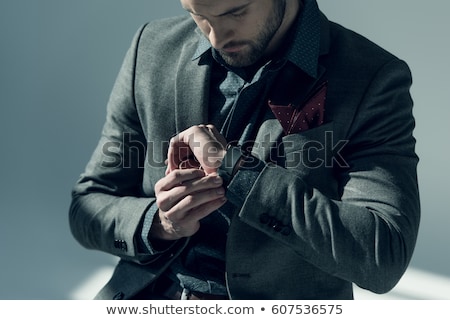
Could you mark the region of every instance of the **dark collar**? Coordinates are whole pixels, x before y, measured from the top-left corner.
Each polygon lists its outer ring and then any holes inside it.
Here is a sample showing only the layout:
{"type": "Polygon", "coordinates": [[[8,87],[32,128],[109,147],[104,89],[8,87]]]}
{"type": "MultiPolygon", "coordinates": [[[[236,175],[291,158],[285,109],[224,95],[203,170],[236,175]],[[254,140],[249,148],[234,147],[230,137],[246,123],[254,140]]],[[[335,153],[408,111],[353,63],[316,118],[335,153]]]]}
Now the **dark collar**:
{"type": "MultiPolygon", "coordinates": [[[[321,32],[324,32],[326,18],[321,16],[316,0],[304,0],[304,5],[299,15],[295,24],[291,30],[284,45],[279,50],[278,58],[290,61],[296,66],[315,79],[318,74],[318,58],[320,54],[326,52],[328,44],[325,35],[321,37],[321,32]]],[[[195,30],[200,34],[197,49],[192,59],[195,60],[206,55],[213,56],[217,61],[217,54],[213,54],[214,50],[209,42],[199,29],[195,30]]],[[[218,62],[223,64],[223,60],[218,62]]]]}

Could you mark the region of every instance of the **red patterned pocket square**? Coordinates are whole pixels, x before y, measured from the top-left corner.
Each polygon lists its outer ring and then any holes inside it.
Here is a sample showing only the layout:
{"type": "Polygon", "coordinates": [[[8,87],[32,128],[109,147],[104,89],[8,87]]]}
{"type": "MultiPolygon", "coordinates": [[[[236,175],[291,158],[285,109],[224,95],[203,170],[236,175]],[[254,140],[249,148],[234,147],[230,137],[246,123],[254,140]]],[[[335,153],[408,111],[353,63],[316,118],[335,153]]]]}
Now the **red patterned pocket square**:
{"type": "Polygon", "coordinates": [[[324,121],[325,105],[327,89],[327,83],[325,82],[318,87],[302,106],[297,106],[293,104],[290,104],[286,106],[282,105],[276,105],[269,101],[269,106],[277,119],[278,119],[283,128],[286,135],[293,134],[308,130],[322,125],[324,121]]]}

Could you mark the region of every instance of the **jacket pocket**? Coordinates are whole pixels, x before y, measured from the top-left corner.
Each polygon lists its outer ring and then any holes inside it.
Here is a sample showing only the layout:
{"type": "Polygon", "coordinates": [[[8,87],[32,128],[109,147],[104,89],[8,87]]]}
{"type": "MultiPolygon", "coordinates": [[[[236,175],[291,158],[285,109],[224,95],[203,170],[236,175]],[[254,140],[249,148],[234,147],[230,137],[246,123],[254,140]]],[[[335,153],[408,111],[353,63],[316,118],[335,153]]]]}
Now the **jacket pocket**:
{"type": "Polygon", "coordinates": [[[331,122],[324,125],[299,133],[287,135],[282,138],[283,146],[286,159],[285,165],[287,169],[294,169],[298,170],[309,169],[316,169],[328,164],[331,160],[327,158],[331,156],[330,151],[331,151],[334,138],[333,135],[333,123],[331,122]]]}
{"type": "Polygon", "coordinates": [[[283,136],[282,143],[285,159],[285,168],[292,171],[292,172],[311,186],[327,192],[326,193],[336,194],[336,190],[337,182],[333,175],[334,169],[336,164],[335,157],[335,153],[339,151],[335,147],[339,146],[334,135],[333,126],[333,122],[329,122],[321,126],[299,133],[283,136]]]}

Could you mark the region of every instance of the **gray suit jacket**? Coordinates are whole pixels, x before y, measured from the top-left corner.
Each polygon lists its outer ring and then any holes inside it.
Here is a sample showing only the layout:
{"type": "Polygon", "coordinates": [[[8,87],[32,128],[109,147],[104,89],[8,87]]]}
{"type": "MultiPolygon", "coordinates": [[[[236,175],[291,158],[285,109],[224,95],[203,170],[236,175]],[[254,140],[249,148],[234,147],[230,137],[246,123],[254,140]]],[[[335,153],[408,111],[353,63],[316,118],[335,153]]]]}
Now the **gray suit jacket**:
{"type": "MultiPolygon", "coordinates": [[[[267,165],[246,197],[245,202],[231,222],[226,251],[227,286],[232,299],[352,299],[352,283],[378,293],[383,293],[394,287],[406,269],[413,253],[419,225],[419,201],[416,173],[417,157],[414,150],[412,102],[409,92],[411,75],[405,63],[362,37],[322,17],[319,81],[312,80],[298,88],[298,95],[306,96],[321,82],[328,81],[326,106],[328,122],[321,126],[298,134],[284,135],[277,120],[266,120],[259,129],[253,154],[262,160],[268,160],[271,142],[278,141],[286,161],[284,166],[267,165]],[[292,232],[282,232],[264,218],[292,227],[292,232]]],[[[145,211],[154,201],[154,184],[164,176],[167,144],[173,134],[196,124],[208,123],[208,85],[209,67],[192,60],[199,38],[195,25],[188,16],[150,23],[139,30],[125,59],[110,98],[105,126],[99,144],[85,170],[74,188],[70,216],[71,229],[77,240],[85,247],[113,254],[122,258],[111,279],[98,295],[99,299],[130,298],[158,277],[182,250],[188,239],[180,241],[169,251],[154,255],[140,254],[136,242],[145,211]]]]}

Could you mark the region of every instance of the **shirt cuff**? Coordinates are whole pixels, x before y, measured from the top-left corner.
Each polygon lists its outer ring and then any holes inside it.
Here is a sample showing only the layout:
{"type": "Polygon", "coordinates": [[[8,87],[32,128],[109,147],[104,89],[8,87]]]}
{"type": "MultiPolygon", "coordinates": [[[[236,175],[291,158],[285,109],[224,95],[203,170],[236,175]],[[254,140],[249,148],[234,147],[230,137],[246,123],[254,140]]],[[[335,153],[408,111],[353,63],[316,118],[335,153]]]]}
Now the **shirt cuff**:
{"type": "Polygon", "coordinates": [[[146,254],[155,255],[163,253],[171,249],[177,241],[167,241],[161,240],[157,248],[165,248],[163,249],[157,249],[155,244],[150,241],[148,237],[155,215],[159,211],[155,201],[149,208],[145,214],[143,222],[140,236],[139,247],[140,252],[146,254]],[[164,245],[160,244],[164,241],[164,245]]]}

